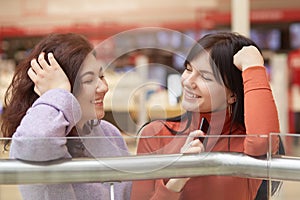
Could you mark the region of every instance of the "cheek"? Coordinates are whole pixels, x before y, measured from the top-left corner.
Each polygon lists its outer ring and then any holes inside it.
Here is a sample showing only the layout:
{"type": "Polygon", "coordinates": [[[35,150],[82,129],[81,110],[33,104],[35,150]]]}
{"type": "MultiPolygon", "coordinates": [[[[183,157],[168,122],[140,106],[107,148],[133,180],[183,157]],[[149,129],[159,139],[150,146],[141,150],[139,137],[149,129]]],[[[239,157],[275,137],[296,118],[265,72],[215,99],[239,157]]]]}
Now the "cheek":
{"type": "Polygon", "coordinates": [[[82,104],[86,104],[90,102],[94,98],[95,94],[94,90],[90,89],[92,88],[86,87],[82,87],[80,91],[77,93],[76,97],[80,103],[80,104],[84,105],[82,104]]]}
{"type": "Polygon", "coordinates": [[[86,85],[82,87],[81,91],[81,95],[85,98],[92,97],[90,96],[95,95],[96,87],[93,83],[93,86],[91,83],[90,85],[86,85]]]}
{"type": "Polygon", "coordinates": [[[85,110],[86,109],[88,105],[88,101],[86,97],[85,96],[81,94],[81,95],[78,96],[77,99],[82,109],[85,110]]]}
{"type": "Polygon", "coordinates": [[[220,86],[216,87],[214,87],[210,89],[208,93],[209,93],[211,104],[212,107],[224,107],[224,105],[227,105],[226,96],[226,92],[225,88],[224,88],[220,86]]]}
{"type": "Polygon", "coordinates": [[[181,82],[182,87],[184,84],[184,82],[186,79],[185,71],[181,76],[181,80],[180,78],[181,82]]]}

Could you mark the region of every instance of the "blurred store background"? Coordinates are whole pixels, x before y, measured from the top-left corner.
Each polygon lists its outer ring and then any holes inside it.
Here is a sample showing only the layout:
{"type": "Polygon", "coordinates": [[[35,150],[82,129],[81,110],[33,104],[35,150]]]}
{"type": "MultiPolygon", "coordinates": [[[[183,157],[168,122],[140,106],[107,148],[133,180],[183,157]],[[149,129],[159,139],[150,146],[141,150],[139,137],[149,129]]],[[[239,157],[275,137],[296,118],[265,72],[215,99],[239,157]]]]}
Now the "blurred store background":
{"type": "MultiPolygon", "coordinates": [[[[181,112],[180,108],[175,105],[180,99],[180,91],[171,92],[165,89],[173,86],[168,85],[168,78],[176,73],[178,77],[183,70],[182,61],[191,44],[188,38],[197,39],[210,32],[217,31],[227,31],[232,29],[231,19],[232,5],[231,0],[212,0],[208,1],[192,0],[167,0],[161,1],[133,0],[129,1],[115,0],[91,0],[87,1],[69,0],[11,0],[9,1],[0,1],[0,97],[3,101],[3,96],[16,66],[27,54],[31,49],[44,35],[55,32],[75,32],[85,35],[96,46],[100,44],[110,62],[107,73],[112,89],[117,83],[119,90],[115,94],[119,91],[139,93],[146,91],[146,96],[141,99],[132,95],[125,104],[120,101],[111,103],[112,91],[106,100],[107,117],[111,121],[115,120],[110,108],[116,108],[115,111],[127,119],[125,111],[130,111],[133,122],[120,120],[119,127],[133,133],[138,129],[133,125],[139,125],[150,117],[154,118],[169,115],[175,115],[181,112]],[[132,77],[145,77],[155,82],[157,86],[136,89],[136,85],[141,83],[138,78],[131,79],[133,83],[119,84],[123,74],[133,70],[141,56],[146,57],[144,62],[150,63],[143,76],[132,73],[132,77]],[[151,112],[146,116],[142,116],[137,112],[138,108],[131,105],[134,100],[147,101],[156,112],[151,112]],[[133,31],[132,30],[147,27],[154,27],[162,29],[133,31]],[[150,48],[159,45],[165,48],[150,48]]],[[[279,86],[280,99],[278,103],[281,108],[281,123],[283,132],[295,132],[293,114],[294,110],[300,110],[300,106],[294,105],[298,98],[291,95],[298,90],[299,77],[295,76],[291,78],[288,74],[297,74],[299,70],[299,58],[297,50],[300,46],[300,1],[294,0],[249,0],[250,25],[249,36],[262,48],[271,83],[275,86],[279,86]],[[288,87],[283,91],[283,87],[288,87]]]]}
{"type": "MultiPolygon", "coordinates": [[[[50,0],[0,0],[0,112],[2,111],[3,97],[17,65],[28,53],[35,44],[44,36],[50,33],[62,33],[73,32],[85,35],[96,47],[103,48],[103,63],[107,66],[106,74],[110,87],[110,91],[105,100],[106,119],[116,125],[127,135],[135,135],[141,125],[150,119],[177,115],[183,111],[178,104],[181,94],[179,77],[183,70],[183,65],[184,56],[191,45],[191,39],[196,40],[208,33],[216,31],[232,31],[232,0],[125,0],[50,0]]],[[[249,13],[250,25],[249,36],[261,47],[279,110],[282,133],[292,133],[299,132],[296,125],[300,123],[300,0],[249,0],[249,13]]],[[[285,141],[287,145],[298,142],[294,140],[293,142],[285,141]]]]}

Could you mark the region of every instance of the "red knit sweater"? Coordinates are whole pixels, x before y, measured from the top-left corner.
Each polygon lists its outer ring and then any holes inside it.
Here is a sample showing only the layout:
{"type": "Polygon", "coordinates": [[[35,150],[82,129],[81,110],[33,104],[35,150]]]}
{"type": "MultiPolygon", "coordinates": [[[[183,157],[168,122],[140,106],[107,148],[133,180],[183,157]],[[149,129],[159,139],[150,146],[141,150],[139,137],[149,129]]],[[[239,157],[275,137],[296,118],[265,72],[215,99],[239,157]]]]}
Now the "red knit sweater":
{"type": "MultiPolygon", "coordinates": [[[[241,152],[253,156],[265,155],[268,151],[269,145],[269,137],[258,137],[258,135],[267,135],[273,132],[279,132],[279,122],[276,108],[265,70],[263,67],[253,67],[246,69],[243,73],[245,99],[245,122],[246,128],[235,126],[231,127],[231,135],[239,135],[242,137],[232,137],[229,142],[228,137],[221,137],[217,139],[209,138],[206,151],[222,151],[241,152]]],[[[167,189],[165,185],[168,180],[156,180],[134,181],[131,196],[131,200],[159,200],[170,199],[174,200],[178,199],[191,200],[219,200],[223,199],[228,200],[251,200],[255,198],[258,189],[262,180],[224,176],[202,176],[200,177],[194,177],[189,180],[181,192],[174,192],[167,189]]],[[[179,153],[186,139],[181,136],[175,136],[170,133],[164,125],[165,122],[159,121],[155,121],[146,126],[142,131],[141,136],[147,136],[148,138],[140,137],[137,152],[139,154],[166,154],[179,153]],[[167,137],[155,137],[157,136],[169,136],[167,137]]],[[[230,117],[226,110],[214,113],[207,114],[193,113],[193,121],[185,134],[188,135],[190,132],[199,128],[198,118],[204,116],[209,120],[211,127],[211,135],[228,135],[230,131],[230,117]]],[[[174,130],[181,130],[187,125],[183,122],[167,122],[166,124],[174,130]]],[[[278,150],[278,137],[273,137],[272,148],[273,154],[278,150]]]]}

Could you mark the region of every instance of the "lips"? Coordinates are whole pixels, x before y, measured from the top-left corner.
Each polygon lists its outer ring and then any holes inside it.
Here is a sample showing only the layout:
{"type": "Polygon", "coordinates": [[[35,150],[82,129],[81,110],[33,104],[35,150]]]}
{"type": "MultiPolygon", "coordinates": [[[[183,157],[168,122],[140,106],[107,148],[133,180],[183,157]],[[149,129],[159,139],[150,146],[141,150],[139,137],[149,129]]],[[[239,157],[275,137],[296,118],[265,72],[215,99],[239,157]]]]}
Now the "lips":
{"type": "Polygon", "coordinates": [[[199,98],[202,96],[200,96],[188,91],[185,91],[185,96],[189,98],[199,98]]]}
{"type": "Polygon", "coordinates": [[[101,99],[97,100],[92,101],[92,103],[97,104],[102,103],[104,101],[101,99]]]}
{"type": "Polygon", "coordinates": [[[90,102],[92,103],[95,104],[102,104],[103,102],[103,97],[99,97],[94,100],[90,102]]]}

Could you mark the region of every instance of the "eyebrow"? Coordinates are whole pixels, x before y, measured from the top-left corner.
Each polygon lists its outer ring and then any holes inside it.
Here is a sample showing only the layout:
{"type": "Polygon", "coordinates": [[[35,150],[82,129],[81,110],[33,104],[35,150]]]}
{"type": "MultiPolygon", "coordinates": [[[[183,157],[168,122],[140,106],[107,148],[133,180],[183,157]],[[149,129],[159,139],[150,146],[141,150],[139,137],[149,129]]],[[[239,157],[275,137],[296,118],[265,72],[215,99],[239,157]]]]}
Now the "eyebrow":
{"type": "MultiPolygon", "coordinates": [[[[84,73],[79,77],[81,78],[87,75],[95,75],[95,73],[91,71],[89,71],[84,73]]],[[[100,66],[99,73],[100,75],[103,71],[103,68],[101,67],[100,66]]]]}
{"type": "Polygon", "coordinates": [[[197,70],[200,71],[202,73],[208,74],[212,74],[213,76],[213,72],[205,70],[197,70]]]}
{"type": "Polygon", "coordinates": [[[196,68],[198,67],[196,67],[190,63],[187,64],[189,65],[195,69],[197,71],[203,73],[214,75],[214,73],[210,71],[204,70],[200,70],[196,68]]]}
{"type": "Polygon", "coordinates": [[[94,75],[94,72],[88,71],[90,72],[86,72],[80,76],[80,79],[84,77],[85,76],[90,75],[94,75]]]}

